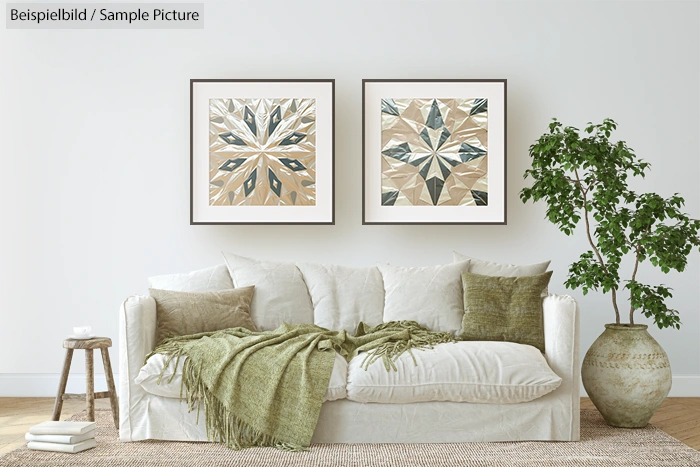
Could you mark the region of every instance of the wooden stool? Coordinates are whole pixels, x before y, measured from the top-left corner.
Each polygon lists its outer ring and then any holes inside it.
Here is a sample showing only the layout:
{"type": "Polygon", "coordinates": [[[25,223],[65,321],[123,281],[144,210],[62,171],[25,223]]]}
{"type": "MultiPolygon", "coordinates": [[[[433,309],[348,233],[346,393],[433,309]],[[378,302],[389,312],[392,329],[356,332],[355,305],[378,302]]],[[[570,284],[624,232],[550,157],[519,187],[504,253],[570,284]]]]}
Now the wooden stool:
{"type": "Polygon", "coordinates": [[[59,421],[64,400],[85,398],[87,407],[89,421],[95,421],[95,412],[94,403],[95,399],[109,397],[115,426],[119,430],[119,410],[108,350],[112,345],[111,339],[104,337],[97,337],[83,340],[75,339],[65,339],[62,346],[67,349],[63,369],[53,412],[52,421],[59,421]],[[66,394],[65,392],[74,349],[85,349],[86,383],[86,394],[66,394]],[[94,392],[94,375],[93,350],[100,348],[108,388],[108,392],[94,392]]]}

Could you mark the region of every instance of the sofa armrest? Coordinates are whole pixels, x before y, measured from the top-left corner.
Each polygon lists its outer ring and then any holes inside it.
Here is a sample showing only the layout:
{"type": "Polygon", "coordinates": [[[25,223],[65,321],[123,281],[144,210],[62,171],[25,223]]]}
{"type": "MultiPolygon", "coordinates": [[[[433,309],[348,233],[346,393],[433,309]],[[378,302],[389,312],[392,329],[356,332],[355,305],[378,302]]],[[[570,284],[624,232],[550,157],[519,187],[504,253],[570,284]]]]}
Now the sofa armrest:
{"type": "Polygon", "coordinates": [[[557,390],[566,399],[565,403],[570,404],[572,419],[578,421],[572,425],[572,439],[579,439],[580,399],[580,365],[579,342],[579,306],[572,296],[551,294],[543,299],[545,346],[545,355],[549,365],[556,374],[562,378],[562,383],[557,390]]]}
{"type": "Polygon", "coordinates": [[[151,296],[131,296],[122,303],[119,313],[119,343],[120,347],[119,358],[120,392],[120,428],[119,433],[121,441],[129,441],[131,437],[131,410],[147,393],[134,381],[144,363],[145,356],[154,349],[156,342],[156,302],[151,296]]]}

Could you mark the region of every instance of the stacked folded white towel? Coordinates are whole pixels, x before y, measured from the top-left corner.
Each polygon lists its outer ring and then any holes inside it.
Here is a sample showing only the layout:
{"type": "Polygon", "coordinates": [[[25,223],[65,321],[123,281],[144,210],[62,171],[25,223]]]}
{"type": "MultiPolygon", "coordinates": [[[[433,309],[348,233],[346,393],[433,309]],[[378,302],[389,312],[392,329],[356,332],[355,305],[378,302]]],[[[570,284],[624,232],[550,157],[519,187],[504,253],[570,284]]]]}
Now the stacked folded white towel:
{"type": "Polygon", "coordinates": [[[96,422],[48,421],[31,427],[25,438],[28,441],[27,448],[35,450],[65,452],[70,453],[77,453],[92,448],[96,446],[95,436],[96,430],[96,422]]]}

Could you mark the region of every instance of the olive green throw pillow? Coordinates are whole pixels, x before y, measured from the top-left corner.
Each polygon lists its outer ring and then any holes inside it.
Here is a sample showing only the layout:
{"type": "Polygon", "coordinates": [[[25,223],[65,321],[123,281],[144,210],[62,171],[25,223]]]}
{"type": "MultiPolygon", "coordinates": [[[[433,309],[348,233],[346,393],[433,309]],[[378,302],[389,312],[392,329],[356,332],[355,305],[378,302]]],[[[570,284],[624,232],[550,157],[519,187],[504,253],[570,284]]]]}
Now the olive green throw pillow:
{"type": "Polygon", "coordinates": [[[462,340],[483,341],[505,341],[531,345],[544,352],[544,336],[543,313],[541,291],[548,286],[552,271],[533,276],[511,277],[486,276],[466,272],[462,273],[465,312],[460,333],[457,337],[462,340]]]}
{"type": "Polygon", "coordinates": [[[149,289],[149,293],[156,300],[157,341],[160,342],[167,337],[186,335],[220,330],[235,327],[242,327],[254,331],[258,331],[250,316],[250,306],[255,286],[249,286],[228,290],[209,292],[184,292],[155,289],[149,289]]]}

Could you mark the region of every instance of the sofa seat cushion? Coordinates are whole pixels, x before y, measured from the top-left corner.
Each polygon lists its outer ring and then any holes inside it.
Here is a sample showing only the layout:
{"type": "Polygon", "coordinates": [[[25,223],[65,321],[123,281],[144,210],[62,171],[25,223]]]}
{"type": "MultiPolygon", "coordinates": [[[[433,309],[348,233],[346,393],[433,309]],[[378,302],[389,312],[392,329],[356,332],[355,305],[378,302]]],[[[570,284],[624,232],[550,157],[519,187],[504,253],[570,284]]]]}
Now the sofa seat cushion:
{"type": "Polygon", "coordinates": [[[350,361],[348,369],[347,399],[364,403],[403,403],[441,401],[499,404],[526,402],[540,397],[556,389],[563,380],[551,370],[541,352],[532,346],[506,342],[470,341],[440,344],[433,349],[412,351],[418,365],[415,365],[410,353],[406,352],[398,357],[395,363],[398,371],[387,371],[380,360],[376,361],[366,370],[361,367],[365,354],[361,353],[350,361]]]}
{"type": "MultiPolygon", "coordinates": [[[[149,358],[135,379],[135,383],[140,385],[147,392],[159,396],[169,398],[180,398],[180,392],[182,380],[182,370],[186,357],[180,359],[176,369],[175,364],[176,359],[172,359],[163,373],[160,384],[157,383],[167,358],[162,354],[155,354],[149,358]]],[[[347,372],[348,364],[345,358],[336,353],[328,389],[323,402],[346,398],[347,372]]]]}

